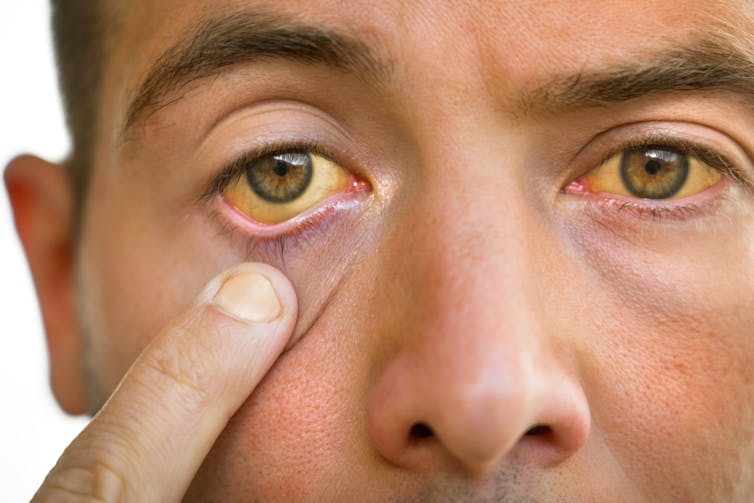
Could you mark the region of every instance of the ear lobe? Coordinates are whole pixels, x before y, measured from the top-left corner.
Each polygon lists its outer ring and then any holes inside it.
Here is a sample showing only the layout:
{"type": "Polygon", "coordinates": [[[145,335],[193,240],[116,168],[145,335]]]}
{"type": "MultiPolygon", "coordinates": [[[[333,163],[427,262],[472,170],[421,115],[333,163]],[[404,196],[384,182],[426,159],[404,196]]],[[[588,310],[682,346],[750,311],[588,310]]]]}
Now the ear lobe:
{"type": "Polygon", "coordinates": [[[50,378],[53,392],[60,406],[68,413],[79,414],[86,412],[81,350],[82,346],[74,300],[72,237],[70,233],[71,213],[71,195],[63,166],[47,162],[37,157],[25,155],[13,159],[4,172],[4,179],[13,211],[16,229],[26,254],[31,271],[40,305],[45,329],[50,361],[50,378]]]}

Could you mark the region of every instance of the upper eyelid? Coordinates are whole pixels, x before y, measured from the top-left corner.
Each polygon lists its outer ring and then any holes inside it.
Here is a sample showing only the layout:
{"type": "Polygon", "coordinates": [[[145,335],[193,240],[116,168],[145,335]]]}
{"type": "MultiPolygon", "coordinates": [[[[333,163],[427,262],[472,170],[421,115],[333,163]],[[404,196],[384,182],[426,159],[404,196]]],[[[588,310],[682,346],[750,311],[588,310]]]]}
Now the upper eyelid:
{"type": "Polygon", "coordinates": [[[346,139],[350,139],[349,132],[337,120],[314,105],[300,100],[278,99],[266,99],[246,104],[242,107],[220,117],[207,127],[206,131],[199,140],[200,145],[204,143],[206,139],[212,135],[214,131],[225,124],[232,124],[238,121],[255,120],[271,115],[274,117],[280,114],[294,114],[320,122],[330,128],[340,136],[346,139]]]}
{"type": "MultiPolygon", "coordinates": [[[[235,109],[216,121],[204,132],[193,150],[193,157],[200,166],[213,169],[208,179],[228,165],[234,157],[239,158],[248,152],[265,151],[270,145],[282,147],[300,145],[319,148],[330,154],[337,154],[337,158],[330,156],[338,164],[358,174],[363,174],[361,168],[368,165],[369,158],[361,149],[362,142],[355,138],[348,125],[326,111],[306,101],[276,98],[255,101],[235,109]]],[[[206,178],[203,184],[208,185],[206,178]]]]}
{"type": "Polygon", "coordinates": [[[630,149],[655,149],[660,150],[664,149],[677,151],[683,154],[693,156],[697,158],[703,163],[726,175],[730,176],[742,184],[746,185],[746,180],[742,179],[738,169],[724,156],[710,149],[688,141],[683,139],[673,138],[656,138],[653,137],[644,139],[633,139],[622,145],[613,149],[607,151],[600,162],[595,169],[617,156],[630,149]]]}
{"type": "Polygon", "coordinates": [[[714,151],[711,149],[689,140],[683,138],[661,134],[661,135],[633,138],[607,151],[603,156],[601,164],[629,149],[654,148],[660,149],[664,148],[679,151],[683,153],[696,156],[713,167],[723,170],[727,169],[733,165],[724,155],[714,151]]]}

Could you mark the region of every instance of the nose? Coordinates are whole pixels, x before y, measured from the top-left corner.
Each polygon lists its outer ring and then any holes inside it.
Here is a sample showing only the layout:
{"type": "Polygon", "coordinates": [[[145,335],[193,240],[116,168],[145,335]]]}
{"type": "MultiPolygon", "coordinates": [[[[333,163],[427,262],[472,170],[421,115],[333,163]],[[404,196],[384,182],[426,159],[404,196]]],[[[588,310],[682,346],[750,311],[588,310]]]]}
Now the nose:
{"type": "MultiPolygon", "coordinates": [[[[547,294],[538,290],[542,273],[541,254],[536,255],[527,243],[546,238],[532,235],[536,226],[522,218],[473,223],[460,221],[456,215],[471,214],[483,219],[491,208],[476,213],[468,207],[476,202],[451,216],[436,213],[439,205],[413,206],[413,215],[423,221],[396,229],[383,256],[396,270],[390,276],[403,278],[385,287],[390,303],[380,329],[382,339],[391,342],[369,396],[369,430],[374,446],[387,461],[406,469],[421,471],[451,466],[478,474],[492,469],[505,460],[544,467],[560,464],[579,450],[588,436],[590,421],[588,404],[571,360],[558,337],[558,328],[548,313],[547,294]]],[[[452,206],[445,197],[443,207],[452,206]]]]}
{"type": "Polygon", "coordinates": [[[438,358],[439,354],[424,354],[419,351],[396,358],[384,371],[370,401],[370,425],[371,435],[380,453],[395,465],[418,471],[457,466],[470,473],[484,473],[492,469],[506,457],[540,467],[554,466],[566,460],[584,444],[589,430],[589,412],[582,392],[569,376],[538,368],[530,358],[522,357],[498,358],[466,354],[444,355],[446,359],[465,360],[464,364],[476,367],[476,371],[463,372],[460,365],[450,365],[438,358]]]}

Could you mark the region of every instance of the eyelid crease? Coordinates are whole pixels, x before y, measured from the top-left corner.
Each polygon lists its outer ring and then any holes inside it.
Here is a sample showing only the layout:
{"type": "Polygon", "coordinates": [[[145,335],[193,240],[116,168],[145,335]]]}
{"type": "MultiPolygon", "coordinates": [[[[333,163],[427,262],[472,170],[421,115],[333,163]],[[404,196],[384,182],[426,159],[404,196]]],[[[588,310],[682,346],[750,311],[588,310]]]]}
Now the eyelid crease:
{"type": "Polygon", "coordinates": [[[339,135],[347,141],[354,141],[347,130],[329,114],[320,109],[317,105],[302,98],[292,99],[266,98],[245,102],[242,107],[237,107],[228,113],[219,115],[213,122],[209,124],[204,133],[198,140],[199,145],[204,143],[205,139],[212,134],[219,124],[235,120],[241,117],[253,117],[258,118],[270,114],[292,113],[303,114],[324,122],[327,126],[332,128],[339,135]]]}

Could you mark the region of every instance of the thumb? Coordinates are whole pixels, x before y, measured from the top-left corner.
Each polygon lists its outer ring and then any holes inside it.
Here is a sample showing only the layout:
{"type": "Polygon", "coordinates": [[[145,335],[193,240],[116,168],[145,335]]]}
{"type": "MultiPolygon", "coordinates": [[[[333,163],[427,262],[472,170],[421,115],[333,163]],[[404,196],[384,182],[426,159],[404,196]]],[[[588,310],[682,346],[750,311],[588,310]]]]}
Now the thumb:
{"type": "Polygon", "coordinates": [[[211,281],[199,297],[194,307],[176,319],[153,340],[137,359],[103,408],[65,451],[36,494],[32,501],[179,501],[211,447],[229,420],[257,385],[286,345],[296,321],[297,307],[294,290],[282,273],[268,265],[243,263],[223,273],[211,281]]]}

